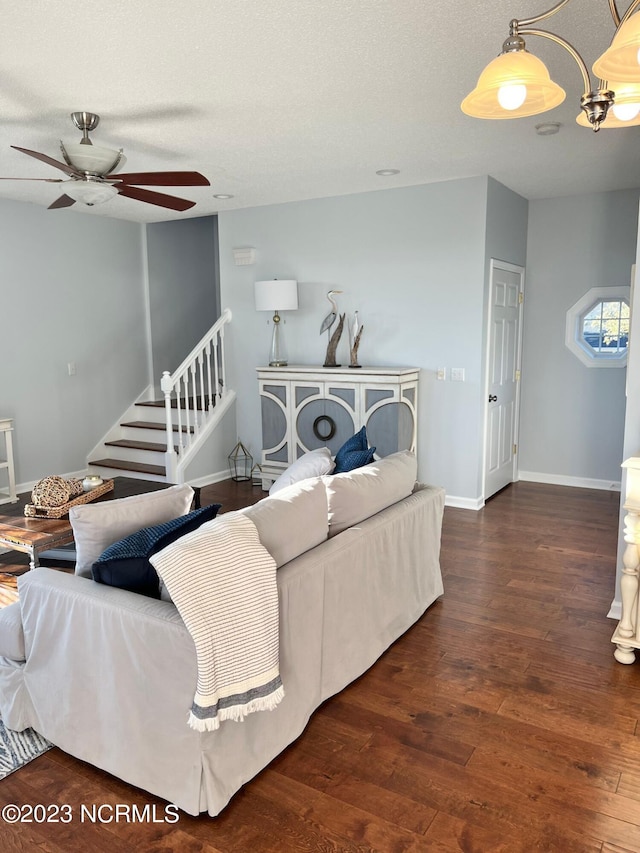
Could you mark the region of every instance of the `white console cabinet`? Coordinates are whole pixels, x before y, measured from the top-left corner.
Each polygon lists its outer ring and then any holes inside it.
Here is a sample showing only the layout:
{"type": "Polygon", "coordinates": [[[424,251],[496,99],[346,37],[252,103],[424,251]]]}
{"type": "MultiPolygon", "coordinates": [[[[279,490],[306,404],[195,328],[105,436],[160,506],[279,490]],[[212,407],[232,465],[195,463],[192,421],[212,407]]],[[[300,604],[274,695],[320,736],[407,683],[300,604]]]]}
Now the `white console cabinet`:
{"type": "Polygon", "coordinates": [[[327,446],[334,455],[348,438],[365,426],[370,446],[375,446],[377,459],[402,449],[416,450],[419,368],[399,367],[326,368],[302,365],[283,367],[259,367],[258,374],[262,419],[262,482],[265,489],[294,461],[308,451],[327,446]]]}
{"type": "Polygon", "coordinates": [[[4,438],[4,448],[0,445],[0,504],[17,501],[12,441],[13,424],[13,420],[9,418],[0,418],[0,433],[4,438]]]}

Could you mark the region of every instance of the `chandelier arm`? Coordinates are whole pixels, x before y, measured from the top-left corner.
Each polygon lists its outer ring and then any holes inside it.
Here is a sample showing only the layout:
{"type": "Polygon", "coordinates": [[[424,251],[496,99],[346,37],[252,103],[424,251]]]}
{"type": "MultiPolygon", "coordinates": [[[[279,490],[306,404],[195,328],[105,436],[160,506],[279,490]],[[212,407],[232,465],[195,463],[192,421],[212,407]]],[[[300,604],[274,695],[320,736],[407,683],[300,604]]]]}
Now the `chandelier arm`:
{"type": "Polygon", "coordinates": [[[540,21],[547,19],[557,12],[571,0],[561,0],[557,4],[550,9],[536,16],[519,20],[513,20],[511,23],[512,28],[515,27],[515,31],[511,34],[516,34],[520,32],[519,27],[522,26],[527,27],[540,21]]]}
{"type": "MultiPolygon", "coordinates": [[[[552,41],[567,50],[577,63],[583,78],[584,88],[584,94],[587,95],[591,92],[591,82],[586,64],[578,52],[569,42],[553,33],[543,30],[525,28],[518,31],[519,35],[532,35],[542,37],[552,41]]],[[[640,4],[640,0],[635,0],[636,4],[640,4]]]]}
{"type": "Polygon", "coordinates": [[[637,10],[640,5],[640,0],[633,0],[627,10],[622,17],[621,17],[617,26],[617,29],[619,29],[621,25],[625,23],[632,14],[637,10]]]}
{"type": "Polygon", "coordinates": [[[620,26],[621,21],[619,13],[616,4],[615,0],[608,0],[609,4],[610,11],[616,28],[620,26]]]}

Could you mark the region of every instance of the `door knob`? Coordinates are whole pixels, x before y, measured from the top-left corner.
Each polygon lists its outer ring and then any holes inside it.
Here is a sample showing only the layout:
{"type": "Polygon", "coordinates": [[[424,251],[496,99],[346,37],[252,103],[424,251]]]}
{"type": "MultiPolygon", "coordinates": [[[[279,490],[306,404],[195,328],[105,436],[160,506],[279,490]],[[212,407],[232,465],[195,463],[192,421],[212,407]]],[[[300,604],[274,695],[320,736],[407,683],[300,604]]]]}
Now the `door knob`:
{"type": "Polygon", "coordinates": [[[490,394],[488,399],[490,403],[492,402],[496,402],[498,398],[497,399],[497,395],[492,395],[490,394]]]}

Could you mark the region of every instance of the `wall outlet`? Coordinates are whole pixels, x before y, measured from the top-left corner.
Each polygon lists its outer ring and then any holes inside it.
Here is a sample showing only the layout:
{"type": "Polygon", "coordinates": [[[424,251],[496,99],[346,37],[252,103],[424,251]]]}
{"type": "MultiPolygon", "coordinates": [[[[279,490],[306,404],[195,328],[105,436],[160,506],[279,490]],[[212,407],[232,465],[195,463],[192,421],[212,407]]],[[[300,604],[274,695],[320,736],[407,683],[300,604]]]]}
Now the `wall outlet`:
{"type": "Polygon", "coordinates": [[[451,381],[456,381],[465,382],[465,368],[451,368],[451,381]]]}
{"type": "Polygon", "coordinates": [[[438,367],[437,369],[436,376],[437,380],[443,381],[446,380],[446,367],[438,367]]]}

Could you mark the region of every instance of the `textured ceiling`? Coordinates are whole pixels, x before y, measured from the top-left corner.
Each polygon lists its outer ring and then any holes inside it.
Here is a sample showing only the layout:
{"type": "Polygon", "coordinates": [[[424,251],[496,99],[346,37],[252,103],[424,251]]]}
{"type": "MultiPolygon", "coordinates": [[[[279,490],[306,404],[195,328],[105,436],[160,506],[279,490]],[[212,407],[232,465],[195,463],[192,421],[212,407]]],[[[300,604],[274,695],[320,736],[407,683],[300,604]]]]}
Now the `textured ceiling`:
{"type": "MultiPolygon", "coordinates": [[[[489,174],[528,199],[640,186],[640,127],[594,133],[575,124],[582,84],[577,65],[561,48],[545,40],[529,38],[528,48],[546,62],[554,79],[568,91],[565,103],[546,115],[497,123],[464,117],[458,106],[487,62],[499,53],[511,18],[531,16],[543,8],[516,0],[462,0],[456,4],[423,0],[209,0],[109,0],[25,0],[4,5],[0,62],[0,175],[7,177],[61,177],[61,173],[10,148],[11,143],[59,158],[58,140],[80,141],[68,115],[75,110],[99,112],[102,121],[92,137],[96,144],[124,148],[127,171],[198,169],[210,179],[212,186],[175,191],[198,204],[184,215],[120,197],[90,209],[76,204],[71,211],[146,222],[205,215],[224,210],[489,174]],[[562,122],[558,136],[539,137],[534,126],[545,120],[562,122]],[[374,173],[381,168],[400,169],[398,176],[380,177],[374,173]],[[213,193],[232,193],[232,200],[215,200],[213,193]]],[[[575,0],[541,26],[564,36],[580,51],[589,67],[608,44],[614,30],[606,0],[575,0]]],[[[57,184],[13,180],[0,182],[0,196],[48,206],[61,192],[57,184]]],[[[69,210],[57,210],[50,216],[69,216],[69,210]]]]}

